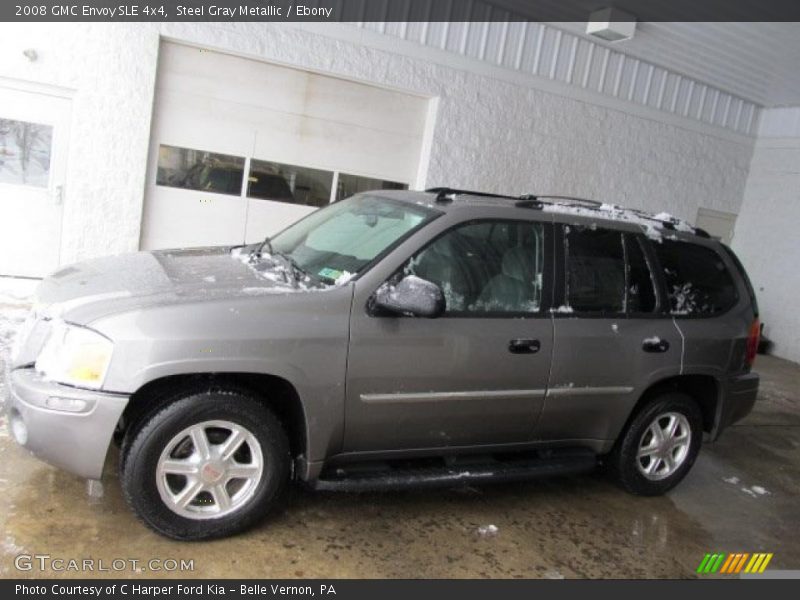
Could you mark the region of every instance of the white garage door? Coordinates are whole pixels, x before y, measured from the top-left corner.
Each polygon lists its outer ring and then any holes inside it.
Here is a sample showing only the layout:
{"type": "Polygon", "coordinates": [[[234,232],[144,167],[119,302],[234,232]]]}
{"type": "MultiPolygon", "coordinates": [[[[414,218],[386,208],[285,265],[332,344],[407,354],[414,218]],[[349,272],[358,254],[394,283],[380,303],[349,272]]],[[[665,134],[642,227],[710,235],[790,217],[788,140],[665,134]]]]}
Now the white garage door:
{"type": "Polygon", "coordinates": [[[252,242],[273,234],[318,207],[365,189],[396,189],[413,185],[417,177],[429,99],[328,76],[172,43],[164,42],[161,47],[141,245],[145,249],[252,242]]]}

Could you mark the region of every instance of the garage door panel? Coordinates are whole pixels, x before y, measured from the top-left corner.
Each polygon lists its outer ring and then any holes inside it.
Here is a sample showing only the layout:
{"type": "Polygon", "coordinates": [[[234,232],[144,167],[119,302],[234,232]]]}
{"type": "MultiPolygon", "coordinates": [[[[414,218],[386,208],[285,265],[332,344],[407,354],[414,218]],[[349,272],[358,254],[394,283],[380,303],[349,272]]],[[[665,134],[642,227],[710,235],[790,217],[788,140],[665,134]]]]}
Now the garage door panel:
{"type": "Polygon", "coordinates": [[[165,93],[159,97],[159,114],[155,117],[153,130],[158,132],[158,143],[200,149],[245,157],[252,152],[254,136],[252,121],[247,115],[233,112],[224,103],[205,99],[190,104],[178,95],[173,93],[165,93]]]}
{"type": "Polygon", "coordinates": [[[418,162],[418,149],[420,140],[411,136],[376,136],[372,130],[308,118],[295,117],[275,121],[269,126],[257,131],[254,152],[256,158],[327,169],[340,168],[347,171],[407,182],[412,182],[418,162]],[[346,163],[346,170],[340,167],[346,163]]]}
{"type": "Polygon", "coordinates": [[[304,113],[313,117],[377,130],[395,134],[411,134],[421,136],[427,111],[427,100],[407,94],[402,94],[372,86],[342,81],[334,78],[316,77],[309,81],[308,92],[304,113]]]}
{"type": "Polygon", "coordinates": [[[266,200],[248,199],[247,220],[246,226],[245,243],[252,243],[262,240],[267,236],[273,236],[301,218],[314,211],[315,207],[296,205],[266,200]]]}
{"type": "MultiPolygon", "coordinates": [[[[333,198],[385,182],[412,184],[417,176],[429,101],[419,96],[343,79],[163,41],[160,52],[150,152],[150,165],[141,238],[143,248],[153,248],[240,243],[273,234],[309,212],[329,198],[323,193],[308,194],[303,182],[296,182],[292,170],[278,165],[324,170],[333,182],[336,173],[371,178],[377,182],[342,178],[339,186],[327,186],[333,198]],[[266,172],[267,178],[284,178],[286,203],[246,198],[247,186],[232,185],[235,171],[250,158],[279,164],[260,169],[277,169],[277,173],[266,172]],[[201,191],[215,188],[219,193],[201,191]]],[[[276,195],[281,186],[276,179],[277,188],[253,192],[262,196],[276,195]]]]}
{"type": "MultiPolygon", "coordinates": [[[[265,110],[287,113],[293,113],[302,111],[307,92],[309,74],[287,69],[271,69],[267,72],[244,72],[237,74],[238,70],[229,68],[215,73],[207,72],[191,74],[177,70],[159,77],[158,89],[182,94],[188,97],[211,98],[227,103],[244,107],[249,106],[265,110]]],[[[243,59],[233,59],[239,61],[243,59]]]]}
{"type": "Polygon", "coordinates": [[[427,99],[374,86],[248,59],[166,43],[162,52],[162,65],[158,83],[159,90],[177,92],[182,95],[216,99],[228,105],[237,105],[237,111],[248,111],[248,107],[259,112],[274,111],[290,115],[294,114],[358,125],[393,133],[414,133],[421,136],[427,109],[427,99]]]}
{"type": "Polygon", "coordinates": [[[142,247],[150,249],[157,248],[188,247],[208,245],[222,245],[243,243],[243,234],[246,215],[246,202],[242,197],[171,188],[158,186],[159,202],[148,203],[145,212],[145,219],[148,226],[143,230],[142,247]]]}

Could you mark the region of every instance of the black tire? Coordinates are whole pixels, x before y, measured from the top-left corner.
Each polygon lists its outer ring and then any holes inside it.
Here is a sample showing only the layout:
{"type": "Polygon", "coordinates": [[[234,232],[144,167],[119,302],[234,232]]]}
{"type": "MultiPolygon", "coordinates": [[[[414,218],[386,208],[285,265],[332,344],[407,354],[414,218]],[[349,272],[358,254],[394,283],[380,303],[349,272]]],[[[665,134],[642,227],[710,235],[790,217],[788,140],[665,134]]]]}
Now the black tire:
{"type": "Polygon", "coordinates": [[[640,407],[618,440],[614,448],[604,461],[608,473],[623,489],[633,494],[647,496],[661,495],[673,488],[684,478],[691,468],[699,453],[702,444],[703,426],[702,414],[696,402],[690,396],[672,391],[653,398],[640,407]],[[648,466],[651,459],[645,458],[637,459],[637,453],[646,433],[658,416],[668,413],[676,413],[684,416],[690,430],[690,438],[688,450],[677,468],[670,474],[658,480],[649,479],[640,469],[638,465],[648,466]]]}
{"type": "Polygon", "coordinates": [[[215,389],[204,392],[188,392],[138,423],[135,430],[127,433],[120,460],[120,478],[125,499],[141,521],[158,533],[177,540],[199,540],[229,536],[250,528],[267,515],[280,499],[289,479],[291,461],[287,436],[279,420],[258,398],[245,391],[215,389]],[[214,518],[188,518],[172,510],[162,498],[157,485],[157,466],[162,453],[169,443],[186,428],[207,421],[227,421],[243,427],[255,437],[263,456],[263,472],[251,496],[236,511],[214,518]]]}

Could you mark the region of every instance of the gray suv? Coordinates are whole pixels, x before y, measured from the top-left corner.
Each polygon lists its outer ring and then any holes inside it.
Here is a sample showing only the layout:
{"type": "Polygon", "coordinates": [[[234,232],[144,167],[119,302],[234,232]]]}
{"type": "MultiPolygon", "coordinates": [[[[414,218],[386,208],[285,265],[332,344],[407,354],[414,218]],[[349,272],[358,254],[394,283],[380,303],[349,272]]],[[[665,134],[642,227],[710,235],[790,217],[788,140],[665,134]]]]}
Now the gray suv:
{"type": "Polygon", "coordinates": [[[574,198],[534,196],[510,197],[439,188],[425,192],[389,191],[362,193],[313,213],[269,240],[248,246],[145,252],[93,260],[63,268],[40,283],[35,307],[19,335],[10,365],[6,410],[15,440],[43,459],[87,479],[100,479],[110,443],[120,445],[120,477],[126,500],[145,524],[172,539],[198,539],[228,535],[252,526],[274,506],[291,479],[316,489],[353,491],[514,481],[603,467],[626,491],[646,495],[662,494],[688,473],[704,439],[711,440],[753,408],[759,379],[751,370],[760,334],[755,294],[732,250],[679,220],[574,198]]]}

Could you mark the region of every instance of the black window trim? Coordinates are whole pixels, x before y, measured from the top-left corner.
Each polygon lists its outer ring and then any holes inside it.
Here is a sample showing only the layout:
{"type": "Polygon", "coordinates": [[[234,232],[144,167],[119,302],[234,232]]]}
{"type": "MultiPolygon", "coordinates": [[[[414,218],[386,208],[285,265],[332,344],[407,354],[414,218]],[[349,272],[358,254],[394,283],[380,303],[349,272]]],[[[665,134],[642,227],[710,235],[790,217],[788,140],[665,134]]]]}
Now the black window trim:
{"type": "MultiPolygon", "coordinates": [[[[718,250],[715,246],[717,244],[724,249],[724,245],[720,242],[716,242],[709,244],[698,243],[690,240],[674,238],[666,241],[674,243],[686,244],[703,248],[713,252],[721,261],[729,277],[733,283],[734,296],[733,300],[724,310],[710,314],[686,314],[676,313],[672,311],[663,266],[658,258],[654,245],[652,249],[653,256],[655,261],[657,276],[662,281],[662,290],[664,298],[664,314],[668,317],[675,319],[690,320],[707,319],[714,319],[725,316],[736,308],[741,302],[741,296],[739,292],[739,285],[736,277],[729,265],[725,255],[718,250]]],[[[663,243],[659,241],[652,241],[648,240],[649,245],[663,243]]]]}
{"type": "MultiPolygon", "coordinates": [[[[623,237],[625,246],[626,270],[627,274],[630,269],[630,264],[628,260],[628,245],[635,243],[639,245],[645,260],[646,266],[649,272],[655,298],[655,305],[653,311],[649,312],[638,312],[626,311],[627,317],[640,319],[667,316],[671,316],[664,309],[666,296],[663,282],[659,281],[657,266],[654,254],[648,244],[646,236],[640,233],[623,232],[623,237]]],[[[626,298],[628,281],[626,276],[626,298]]]]}
{"type": "MultiPolygon", "coordinates": [[[[531,224],[541,225],[543,234],[542,249],[544,256],[542,263],[542,286],[541,303],[538,311],[534,312],[506,311],[491,311],[487,312],[471,311],[463,311],[445,312],[436,319],[549,319],[551,315],[554,261],[548,261],[548,247],[552,247],[553,229],[553,224],[545,220],[501,217],[483,217],[459,221],[438,234],[416,249],[402,261],[401,266],[380,285],[397,277],[410,259],[455,229],[470,225],[488,222],[494,223],[503,222],[531,224]]],[[[383,317],[386,315],[373,314],[367,305],[367,315],[374,317],[383,317]]],[[[416,318],[403,315],[392,314],[392,318],[416,318]]],[[[371,299],[377,288],[370,295],[371,299]]]]}
{"type": "MultiPolygon", "coordinates": [[[[554,318],[627,319],[652,319],[673,318],[666,308],[669,304],[666,294],[666,287],[661,270],[655,267],[659,264],[646,236],[642,233],[625,231],[608,227],[596,227],[604,230],[620,234],[625,264],[626,297],[623,302],[624,310],[620,312],[598,311],[579,311],[574,309],[570,312],[559,312],[551,309],[551,313],[554,318]],[[637,240],[642,250],[654,284],[656,299],[656,306],[653,312],[628,312],[627,307],[627,286],[629,266],[627,245],[629,241],[637,240]]],[[[554,237],[555,253],[555,285],[552,307],[567,306],[567,260],[566,227],[590,227],[586,225],[577,225],[565,223],[556,223],[554,237]]]]}

